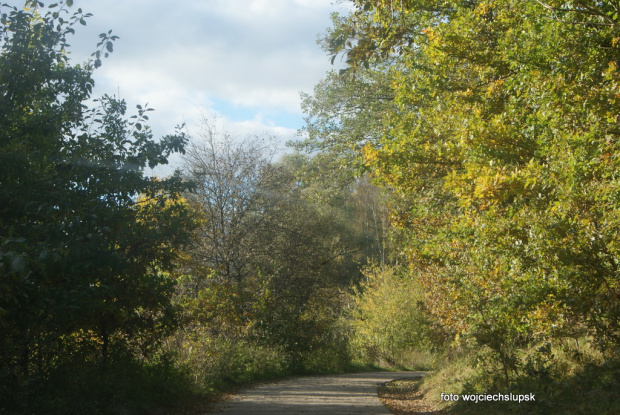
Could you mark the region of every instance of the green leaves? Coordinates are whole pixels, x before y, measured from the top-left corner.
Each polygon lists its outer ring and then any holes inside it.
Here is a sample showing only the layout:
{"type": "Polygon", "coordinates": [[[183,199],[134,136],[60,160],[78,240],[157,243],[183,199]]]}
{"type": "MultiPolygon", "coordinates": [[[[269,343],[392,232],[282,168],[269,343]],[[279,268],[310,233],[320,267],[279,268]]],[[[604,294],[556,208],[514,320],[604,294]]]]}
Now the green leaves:
{"type": "Polygon", "coordinates": [[[406,358],[411,351],[426,352],[431,349],[431,327],[430,322],[423,313],[422,304],[423,298],[421,288],[410,276],[405,269],[387,268],[382,270],[377,267],[368,267],[364,270],[365,282],[355,291],[354,300],[354,307],[350,310],[351,324],[353,330],[352,345],[355,351],[363,356],[365,361],[378,363],[384,361],[392,365],[407,365],[406,358]]]}
{"type": "Polygon", "coordinates": [[[507,371],[518,370],[515,358],[520,349],[589,332],[601,348],[616,347],[620,339],[617,306],[611,305],[620,285],[618,270],[617,189],[616,141],[618,101],[617,49],[620,32],[614,17],[618,7],[610,2],[576,2],[569,8],[562,2],[458,1],[374,2],[358,1],[351,15],[335,21],[327,37],[327,51],[346,55],[348,74],[338,79],[343,86],[338,88],[330,75],[307,100],[309,143],[322,152],[334,151],[343,156],[352,148],[379,181],[399,195],[392,221],[399,230],[400,250],[408,257],[411,268],[427,291],[425,301],[428,312],[447,332],[464,344],[489,346],[504,363],[507,371]],[[392,99],[391,105],[372,106],[373,93],[381,86],[392,99]],[[350,127],[357,124],[365,127],[362,134],[350,127]]]}
{"type": "Polygon", "coordinates": [[[105,59],[109,57],[109,53],[113,52],[113,42],[119,39],[119,37],[115,35],[112,35],[112,29],[106,33],[101,33],[99,36],[100,40],[97,44],[98,50],[92,53],[91,56],[95,57],[94,66],[95,69],[100,67],[102,63],[101,58],[102,52],[105,59]]]}
{"type": "MultiPolygon", "coordinates": [[[[44,379],[56,366],[65,365],[73,359],[95,361],[102,358],[104,364],[116,355],[138,353],[144,357],[176,326],[175,309],[170,302],[173,288],[169,275],[181,245],[187,244],[192,222],[183,203],[178,202],[179,194],[189,187],[179,177],[157,180],[144,175],[143,168],[166,163],[170,154],[182,151],[187,140],[183,132],[156,142],[146,123],[150,109],[139,106],[134,117],[126,118],[127,105],[124,101],[108,96],[91,100],[93,65],[72,65],[69,61],[66,37],[89,16],[80,9],[65,19],[72,1],[50,5],[52,10],[45,12],[40,2],[29,2],[31,11],[14,8],[2,16],[0,46],[0,256],[0,368],[2,380],[17,379],[19,385],[26,385],[30,376],[44,379]],[[146,208],[137,198],[141,193],[158,202],[146,208]]],[[[94,67],[101,65],[101,55],[108,56],[117,37],[110,31],[100,36],[94,67]]],[[[0,391],[0,401],[5,402],[7,397],[0,391]]]]}

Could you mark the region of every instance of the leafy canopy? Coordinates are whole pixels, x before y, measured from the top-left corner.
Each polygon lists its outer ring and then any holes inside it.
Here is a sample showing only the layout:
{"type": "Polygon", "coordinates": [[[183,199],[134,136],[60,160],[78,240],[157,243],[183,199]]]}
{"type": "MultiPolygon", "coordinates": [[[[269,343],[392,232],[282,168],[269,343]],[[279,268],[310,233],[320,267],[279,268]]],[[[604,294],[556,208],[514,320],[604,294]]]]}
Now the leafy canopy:
{"type": "Polygon", "coordinates": [[[94,70],[112,50],[116,37],[109,32],[102,34],[92,61],[73,65],[68,58],[69,39],[90,15],[80,10],[70,13],[72,2],[68,0],[45,8],[42,2],[30,1],[22,8],[0,5],[0,351],[1,383],[15,387],[14,381],[35,374],[44,375],[66,360],[105,358],[129,350],[147,354],[157,340],[175,326],[175,311],[170,302],[173,285],[166,273],[174,264],[178,247],[187,242],[191,223],[187,209],[177,195],[188,188],[178,175],[159,180],[145,175],[143,168],[166,164],[170,154],[183,151],[186,138],[182,132],[155,140],[147,124],[149,108],[138,106],[136,115],[127,118],[126,102],[106,95],[91,101],[94,70]]]}
{"type": "MultiPolygon", "coordinates": [[[[394,190],[399,202],[394,204],[393,221],[401,235],[401,249],[427,292],[425,304],[437,325],[459,343],[488,346],[499,357],[507,372],[518,369],[518,351],[553,340],[591,334],[602,350],[610,350],[620,341],[618,295],[620,291],[618,237],[618,138],[620,7],[613,1],[438,1],[430,0],[378,1],[354,0],[351,14],[336,20],[325,44],[332,55],[343,54],[348,67],[337,78],[350,89],[365,83],[358,93],[369,99],[380,86],[395,102],[377,113],[379,120],[366,133],[373,141],[350,134],[347,145],[363,147],[359,155],[381,184],[394,190]]],[[[311,111],[325,127],[310,139],[327,146],[352,119],[361,123],[373,104],[365,103],[351,114],[345,109],[351,95],[337,96],[329,83],[315,91],[311,111]],[[322,94],[330,94],[329,110],[321,114],[322,94]]]]}

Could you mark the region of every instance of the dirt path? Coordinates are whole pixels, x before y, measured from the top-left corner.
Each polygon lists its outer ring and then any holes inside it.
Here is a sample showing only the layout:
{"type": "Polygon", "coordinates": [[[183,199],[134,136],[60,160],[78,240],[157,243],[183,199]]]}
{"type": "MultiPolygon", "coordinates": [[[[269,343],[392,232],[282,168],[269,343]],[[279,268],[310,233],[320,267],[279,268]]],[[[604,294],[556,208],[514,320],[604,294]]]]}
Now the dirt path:
{"type": "Polygon", "coordinates": [[[212,413],[228,415],[246,415],[301,414],[307,415],[318,414],[324,415],[339,414],[391,414],[377,398],[377,386],[395,379],[419,377],[421,372],[374,372],[368,373],[307,377],[303,377],[261,386],[244,391],[230,400],[219,403],[212,413]]]}

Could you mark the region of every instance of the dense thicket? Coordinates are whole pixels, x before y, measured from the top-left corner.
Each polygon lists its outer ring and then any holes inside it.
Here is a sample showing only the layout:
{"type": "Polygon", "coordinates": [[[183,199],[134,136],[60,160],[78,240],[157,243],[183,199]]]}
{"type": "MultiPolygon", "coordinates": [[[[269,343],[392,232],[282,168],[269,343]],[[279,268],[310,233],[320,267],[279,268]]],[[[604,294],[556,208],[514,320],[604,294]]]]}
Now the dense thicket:
{"type": "Polygon", "coordinates": [[[187,323],[177,336],[177,347],[182,350],[183,359],[192,364],[206,383],[221,379],[233,382],[266,374],[344,370],[350,361],[341,310],[347,300],[346,289],[361,279],[359,267],[371,253],[382,255],[377,238],[382,234],[380,212],[365,212],[366,205],[376,207],[378,196],[364,180],[340,190],[333,190],[316,200],[320,192],[315,182],[299,176],[310,168],[308,158],[301,155],[284,156],[277,162],[272,161],[273,148],[267,140],[256,137],[240,138],[219,130],[207,120],[187,152],[185,172],[196,185],[195,192],[185,196],[198,215],[200,224],[194,234],[195,241],[180,269],[179,299],[187,313],[187,323]],[[245,369],[228,363],[244,360],[245,369]]]}
{"type": "MultiPolygon", "coordinates": [[[[88,16],[79,10],[69,15],[70,1],[45,9],[35,0],[22,9],[1,6],[0,31],[0,412],[63,413],[97,411],[89,406],[78,409],[55,392],[70,390],[82,375],[94,381],[119,359],[145,358],[176,325],[176,312],[171,300],[174,286],[165,273],[171,271],[177,248],[188,241],[191,224],[186,207],[175,198],[186,187],[177,176],[162,181],[145,176],[142,169],[164,163],[172,152],[182,151],[186,140],[183,135],[167,136],[156,142],[146,124],[148,109],[138,106],[137,115],[126,119],[126,102],[107,96],[94,101],[92,109],[87,107],[94,83],[91,74],[113,48],[114,35],[103,33],[92,61],[74,66],[67,59],[68,39],[88,16]],[[45,385],[56,387],[51,396],[46,396],[45,385]],[[86,375],[89,367],[102,369],[86,375]]],[[[92,390],[74,398],[100,394],[99,399],[112,406],[114,393],[111,389],[104,392],[92,390]]]]}
{"type": "Polygon", "coordinates": [[[336,19],[323,44],[332,55],[344,57],[347,68],[329,76],[306,101],[310,117],[307,148],[338,152],[362,148],[357,154],[381,184],[395,192],[391,221],[399,231],[399,250],[407,259],[412,274],[425,289],[425,308],[448,343],[491,352],[492,360],[500,362],[505,381],[521,374],[546,375],[554,359],[553,346],[588,339],[588,344],[612,358],[620,340],[620,307],[618,175],[620,20],[620,5],[613,1],[355,1],[350,15],[336,19]]]}

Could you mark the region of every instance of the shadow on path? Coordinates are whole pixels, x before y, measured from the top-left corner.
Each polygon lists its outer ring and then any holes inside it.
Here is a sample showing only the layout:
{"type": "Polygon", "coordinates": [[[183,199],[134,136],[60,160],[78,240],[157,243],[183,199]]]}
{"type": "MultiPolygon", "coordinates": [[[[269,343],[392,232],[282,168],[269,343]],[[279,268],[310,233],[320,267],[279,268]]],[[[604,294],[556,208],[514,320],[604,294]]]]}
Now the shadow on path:
{"type": "Polygon", "coordinates": [[[366,373],[305,377],[297,378],[261,386],[241,392],[231,400],[218,404],[213,413],[220,414],[233,415],[310,414],[390,414],[377,397],[377,386],[395,379],[414,378],[421,376],[423,372],[373,372],[366,373]]]}

